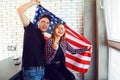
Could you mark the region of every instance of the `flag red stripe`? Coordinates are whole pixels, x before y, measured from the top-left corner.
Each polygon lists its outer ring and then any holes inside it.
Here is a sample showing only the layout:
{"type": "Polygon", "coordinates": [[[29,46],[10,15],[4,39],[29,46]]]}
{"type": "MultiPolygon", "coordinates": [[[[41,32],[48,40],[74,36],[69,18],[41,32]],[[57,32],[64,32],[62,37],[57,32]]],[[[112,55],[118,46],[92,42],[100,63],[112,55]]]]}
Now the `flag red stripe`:
{"type": "Polygon", "coordinates": [[[78,63],[83,64],[89,65],[90,63],[90,61],[83,60],[74,56],[70,55],[71,54],[66,54],[66,57],[75,61],[78,63]]]}
{"type": "Polygon", "coordinates": [[[48,37],[46,36],[43,37],[45,38],[43,39],[48,40],[48,37]]]}
{"type": "Polygon", "coordinates": [[[81,55],[91,57],[91,53],[89,52],[85,52],[81,53],[81,55]]]}
{"type": "Polygon", "coordinates": [[[66,66],[71,69],[77,71],[77,72],[86,73],[88,69],[80,68],[81,67],[76,67],[76,66],[71,64],[67,62],[66,61],[66,66]]]}

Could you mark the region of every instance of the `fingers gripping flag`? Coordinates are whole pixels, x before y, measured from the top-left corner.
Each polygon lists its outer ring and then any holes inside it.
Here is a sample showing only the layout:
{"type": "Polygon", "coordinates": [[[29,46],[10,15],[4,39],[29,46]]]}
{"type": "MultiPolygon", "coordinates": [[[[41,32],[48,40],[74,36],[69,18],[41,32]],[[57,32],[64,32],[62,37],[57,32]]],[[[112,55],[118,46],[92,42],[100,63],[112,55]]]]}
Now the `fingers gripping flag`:
{"type": "MultiPolygon", "coordinates": [[[[55,24],[60,23],[64,24],[64,25],[66,28],[66,39],[70,45],[74,48],[83,48],[87,46],[91,46],[90,42],[84,37],[71,29],[67,26],[65,22],[55,15],[40,5],[38,5],[36,11],[35,10],[35,15],[33,20],[33,24],[37,27],[37,21],[40,19],[38,18],[44,14],[46,14],[50,16],[51,17],[51,21],[50,26],[45,35],[46,38],[49,38],[52,31],[52,27],[53,28],[55,24]]],[[[70,52],[66,51],[66,66],[71,69],[78,72],[85,73],[88,71],[90,65],[91,55],[91,47],[88,51],[78,54],[73,54],[75,55],[68,53],[70,52]]]]}

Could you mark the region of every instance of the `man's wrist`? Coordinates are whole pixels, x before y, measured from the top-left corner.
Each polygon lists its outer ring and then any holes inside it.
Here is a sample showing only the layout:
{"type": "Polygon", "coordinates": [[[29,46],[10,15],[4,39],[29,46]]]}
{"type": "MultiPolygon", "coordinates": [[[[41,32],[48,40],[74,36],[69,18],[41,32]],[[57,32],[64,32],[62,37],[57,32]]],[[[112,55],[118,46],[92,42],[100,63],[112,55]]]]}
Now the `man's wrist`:
{"type": "Polygon", "coordinates": [[[33,5],[39,5],[41,3],[39,2],[31,1],[30,3],[33,5]]]}

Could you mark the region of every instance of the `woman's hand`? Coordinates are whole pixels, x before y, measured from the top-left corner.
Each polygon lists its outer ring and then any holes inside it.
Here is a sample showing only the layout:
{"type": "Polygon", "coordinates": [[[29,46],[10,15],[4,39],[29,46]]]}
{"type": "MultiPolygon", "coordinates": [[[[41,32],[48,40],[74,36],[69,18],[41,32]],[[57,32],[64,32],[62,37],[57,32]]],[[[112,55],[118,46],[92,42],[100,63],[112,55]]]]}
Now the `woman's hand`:
{"type": "Polygon", "coordinates": [[[92,46],[88,46],[87,49],[88,51],[89,49],[91,53],[93,48],[92,47],[92,46]]]}
{"type": "Polygon", "coordinates": [[[58,47],[59,43],[54,41],[52,47],[53,49],[57,50],[59,46],[58,47]]]}

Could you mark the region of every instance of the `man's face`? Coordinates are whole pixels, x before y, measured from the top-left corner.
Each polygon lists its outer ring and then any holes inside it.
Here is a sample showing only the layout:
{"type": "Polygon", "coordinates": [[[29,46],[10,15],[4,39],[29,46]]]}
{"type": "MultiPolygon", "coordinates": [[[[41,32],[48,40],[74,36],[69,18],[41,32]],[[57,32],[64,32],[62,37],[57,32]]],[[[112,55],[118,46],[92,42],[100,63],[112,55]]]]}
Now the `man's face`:
{"type": "Polygon", "coordinates": [[[42,32],[46,32],[49,26],[50,22],[48,18],[42,18],[42,19],[38,21],[38,27],[42,32]]]}

